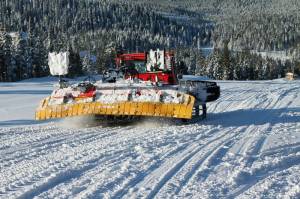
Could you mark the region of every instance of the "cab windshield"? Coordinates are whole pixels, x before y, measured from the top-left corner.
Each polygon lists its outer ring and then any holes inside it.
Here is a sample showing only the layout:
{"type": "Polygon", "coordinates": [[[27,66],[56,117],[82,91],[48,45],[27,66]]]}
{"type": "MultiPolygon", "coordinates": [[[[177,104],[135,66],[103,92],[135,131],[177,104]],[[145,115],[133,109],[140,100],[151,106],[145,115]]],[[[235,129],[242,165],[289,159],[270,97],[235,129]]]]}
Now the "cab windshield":
{"type": "Polygon", "coordinates": [[[143,61],[127,61],[126,64],[127,68],[130,69],[134,69],[139,73],[145,73],[147,72],[146,63],[143,61]]]}

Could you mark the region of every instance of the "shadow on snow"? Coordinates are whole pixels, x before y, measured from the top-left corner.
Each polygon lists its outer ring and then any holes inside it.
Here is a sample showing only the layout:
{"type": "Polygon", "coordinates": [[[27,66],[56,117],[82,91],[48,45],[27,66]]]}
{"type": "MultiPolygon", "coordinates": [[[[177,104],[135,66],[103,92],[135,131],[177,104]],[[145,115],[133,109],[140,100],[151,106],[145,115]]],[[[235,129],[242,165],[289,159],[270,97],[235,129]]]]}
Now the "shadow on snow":
{"type": "Polygon", "coordinates": [[[279,109],[243,109],[234,111],[215,113],[208,113],[208,118],[204,121],[199,122],[208,125],[220,125],[224,127],[234,127],[254,125],[261,125],[269,123],[273,125],[280,123],[296,123],[300,122],[300,108],[283,108],[279,109]]]}
{"type": "Polygon", "coordinates": [[[42,95],[51,94],[51,90],[9,90],[1,91],[0,89],[0,95],[2,94],[6,95],[9,94],[7,95],[12,94],[35,94],[42,95]]]}
{"type": "Polygon", "coordinates": [[[27,120],[23,119],[25,120],[12,120],[4,121],[0,121],[0,126],[4,126],[19,125],[31,125],[40,124],[47,123],[47,121],[41,121],[31,120],[27,120]]]}

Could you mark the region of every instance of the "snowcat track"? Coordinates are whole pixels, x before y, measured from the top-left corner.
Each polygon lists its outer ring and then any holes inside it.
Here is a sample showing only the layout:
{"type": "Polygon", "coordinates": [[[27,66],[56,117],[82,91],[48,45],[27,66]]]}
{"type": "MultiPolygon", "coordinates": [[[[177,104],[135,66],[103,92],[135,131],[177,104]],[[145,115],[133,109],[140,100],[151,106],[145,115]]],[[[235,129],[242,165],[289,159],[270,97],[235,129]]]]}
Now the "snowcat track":
{"type": "Polygon", "coordinates": [[[186,119],[191,119],[195,100],[193,96],[185,94],[185,99],[184,103],[180,104],[171,103],[151,102],[134,102],[130,101],[124,102],[120,102],[108,104],[99,102],[94,102],[80,103],[78,102],[70,104],[49,105],[49,97],[42,100],[38,109],[36,110],[35,117],[36,120],[44,120],[58,118],[72,117],[76,116],[97,115],[127,116],[138,116],[161,117],[175,118],[186,119]]]}

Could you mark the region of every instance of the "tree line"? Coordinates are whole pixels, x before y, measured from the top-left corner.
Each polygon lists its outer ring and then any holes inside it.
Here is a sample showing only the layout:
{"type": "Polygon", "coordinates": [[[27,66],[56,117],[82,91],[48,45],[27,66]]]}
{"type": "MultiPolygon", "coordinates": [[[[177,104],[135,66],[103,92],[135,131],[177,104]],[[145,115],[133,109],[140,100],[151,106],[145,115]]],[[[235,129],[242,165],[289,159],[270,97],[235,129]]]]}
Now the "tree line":
{"type": "Polygon", "coordinates": [[[206,75],[218,79],[268,79],[275,78],[290,70],[292,66],[296,66],[296,72],[298,72],[297,60],[299,60],[300,42],[300,26],[299,13],[300,3],[296,0],[287,0],[283,3],[279,0],[210,0],[189,0],[185,1],[173,0],[148,1],[144,0],[95,0],[91,1],[81,0],[12,0],[8,1],[0,0],[0,81],[16,81],[27,78],[44,76],[49,74],[47,63],[47,56],[49,52],[58,51],[70,51],[70,76],[81,75],[92,71],[100,73],[107,68],[112,66],[116,52],[121,48],[124,52],[145,51],[158,48],[175,50],[177,55],[177,65],[183,67],[185,72],[191,74],[206,75]],[[289,54],[295,55],[295,59],[287,62],[263,58],[250,52],[252,50],[261,51],[284,50],[289,54]],[[205,58],[199,49],[203,46],[214,46],[213,54],[205,58]]]}

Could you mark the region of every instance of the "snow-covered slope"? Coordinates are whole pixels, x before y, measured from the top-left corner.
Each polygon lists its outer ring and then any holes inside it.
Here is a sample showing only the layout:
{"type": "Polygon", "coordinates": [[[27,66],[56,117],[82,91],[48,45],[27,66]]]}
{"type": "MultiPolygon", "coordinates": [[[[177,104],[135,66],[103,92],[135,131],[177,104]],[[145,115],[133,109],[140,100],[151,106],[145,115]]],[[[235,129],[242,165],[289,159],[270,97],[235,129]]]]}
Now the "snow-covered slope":
{"type": "Polygon", "coordinates": [[[69,123],[82,124],[82,120],[68,120],[39,123],[33,120],[34,109],[40,99],[50,93],[52,82],[38,80],[15,83],[0,83],[0,90],[0,198],[163,198],[300,198],[300,81],[289,82],[282,80],[247,82],[219,82],[222,90],[221,99],[208,105],[208,118],[195,124],[179,125],[156,121],[145,121],[135,124],[121,126],[80,128],[67,128],[69,123]]]}

